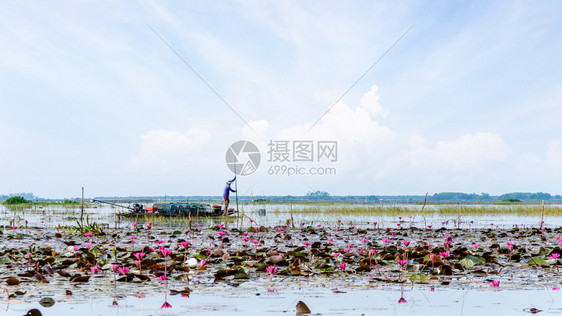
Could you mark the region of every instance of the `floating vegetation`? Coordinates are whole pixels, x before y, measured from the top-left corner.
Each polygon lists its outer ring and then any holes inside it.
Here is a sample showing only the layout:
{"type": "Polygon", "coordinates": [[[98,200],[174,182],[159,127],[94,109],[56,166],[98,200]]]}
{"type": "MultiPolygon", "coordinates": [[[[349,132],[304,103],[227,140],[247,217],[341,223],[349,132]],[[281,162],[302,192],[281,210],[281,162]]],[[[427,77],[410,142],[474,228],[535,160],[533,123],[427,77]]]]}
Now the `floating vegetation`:
{"type": "MultiPolygon", "coordinates": [[[[306,279],[309,287],[338,284],[333,293],[346,293],[337,288],[397,286],[464,288],[468,287],[483,290],[510,288],[560,288],[559,260],[561,255],[562,228],[537,223],[543,214],[532,216],[535,225],[518,225],[503,227],[491,222],[484,227],[474,228],[463,211],[468,207],[455,207],[454,221],[444,220],[434,224],[417,221],[402,208],[386,207],[385,221],[365,221],[372,215],[358,215],[355,208],[328,206],[316,214],[316,206],[304,206],[313,213],[299,212],[299,207],[270,209],[264,217],[248,211],[247,215],[224,222],[224,218],[163,218],[143,216],[120,222],[110,208],[102,212],[87,210],[84,221],[77,220],[77,213],[67,208],[44,210],[0,210],[0,220],[11,221],[0,229],[0,271],[2,287],[9,297],[37,301],[38,288],[42,297],[71,296],[76,298],[107,297],[117,302],[119,297],[138,296],[139,292],[189,296],[214,287],[237,287],[248,284],[271,288],[306,279]],[[278,220],[275,225],[262,225],[271,217],[294,219],[288,222],[278,220]],[[71,218],[72,224],[58,225],[56,219],[71,218]],[[349,220],[342,220],[346,211],[350,211],[349,220]],[[35,225],[28,225],[27,218],[33,218],[35,225]],[[321,225],[318,216],[323,216],[321,225]]],[[[173,308],[166,298],[162,308],[173,308]]],[[[552,220],[552,210],[545,210],[552,220]]],[[[426,208],[427,213],[438,210],[426,208]]]]}

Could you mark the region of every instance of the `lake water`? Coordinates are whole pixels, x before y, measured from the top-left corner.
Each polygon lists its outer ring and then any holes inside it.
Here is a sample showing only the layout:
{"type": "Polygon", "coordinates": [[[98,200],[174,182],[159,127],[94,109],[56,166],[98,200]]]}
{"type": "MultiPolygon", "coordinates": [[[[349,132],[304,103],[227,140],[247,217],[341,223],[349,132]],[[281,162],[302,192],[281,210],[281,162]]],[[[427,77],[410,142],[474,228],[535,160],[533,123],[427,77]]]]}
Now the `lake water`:
{"type": "MultiPolygon", "coordinates": [[[[5,290],[12,294],[15,287],[8,287],[2,278],[1,284],[0,315],[24,315],[30,308],[39,308],[44,315],[250,315],[293,315],[298,301],[304,301],[315,315],[435,315],[444,312],[448,315],[494,314],[499,315],[527,315],[532,307],[541,310],[540,315],[562,315],[562,292],[557,288],[562,286],[559,280],[541,277],[538,271],[533,280],[549,279],[543,283],[515,281],[503,283],[498,289],[490,288],[488,279],[459,279],[449,285],[443,285],[441,281],[403,286],[382,282],[372,282],[366,276],[358,275],[344,279],[294,277],[288,278],[277,276],[271,281],[264,277],[237,284],[207,278],[196,284],[190,284],[191,293],[189,297],[167,294],[167,289],[152,282],[148,284],[119,284],[113,289],[111,280],[104,282],[108,285],[98,289],[93,285],[80,285],[60,280],[47,285],[33,282],[20,285],[18,289],[27,291],[26,295],[8,299],[5,290]],[[56,302],[51,308],[38,305],[41,297],[52,297],[56,302]],[[65,289],[74,291],[75,295],[65,295],[65,289]],[[171,308],[161,308],[165,301],[171,308]]],[[[338,227],[373,227],[373,222],[378,222],[378,227],[423,227],[427,226],[452,228],[457,226],[458,214],[442,215],[438,212],[440,206],[429,206],[423,214],[412,212],[422,207],[417,205],[408,205],[402,218],[388,206],[390,214],[346,211],[346,205],[297,205],[275,204],[265,206],[265,215],[262,205],[241,205],[240,210],[245,212],[244,221],[235,223],[244,227],[260,225],[271,226],[284,225],[291,214],[297,226],[303,223],[308,226],[338,227]]],[[[0,222],[7,226],[10,220],[18,227],[30,226],[48,228],[44,230],[32,229],[22,234],[54,233],[53,227],[60,225],[75,225],[80,218],[80,209],[51,206],[35,209],[7,208],[0,205],[0,222]]],[[[153,221],[153,234],[167,230],[188,227],[185,219],[164,218],[144,219],[117,219],[118,208],[104,207],[87,208],[84,215],[91,220],[108,226],[109,231],[124,233],[132,231],[132,221],[153,221]]],[[[460,228],[494,227],[507,228],[520,225],[537,227],[541,218],[536,215],[512,214],[496,211],[504,207],[491,206],[489,213],[461,216],[460,228]]],[[[562,217],[547,214],[544,218],[546,227],[562,227],[562,217]]],[[[221,222],[222,218],[202,219],[198,222],[203,226],[221,222]]],[[[11,240],[4,237],[12,233],[4,229],[5,233],[0,239],[5,247],[11,240]]],[[[139,238],[138,243],[146,242],[145,238],[139,238]]],[[[34,244],[33,236],[26,239],[34,244]]],[[[370,206],[352,205],[357,208],[370,206]]],[[[337,234],[336,230],[329,229],[331,233],[337,234]]],[[[233,241],[233,247],[241,247],[233,241]]],[[[504,274],[503,281],[510,277],[504,274]]]]}
{"type": "Polygon", "coordinates": [[[10,316],[23,316],[30,308],[39,308],[44,315],[204,315],[294,315],[296,302],[301,301],[305,302],[314,315],[438,315],[444,312],[448,315],[528,315],[529,308],[536,308],[543,311],[538,315],[560,315],[562,311],[562,291],[547,289],[526,290],[504,289],[495,291],[491,289],[455,289],[437,288],[433,290],[427,286],[375,288],[309,288],[304,284],[301,290],[277,284],[266,286],[242,286],[235,288],[218,288],[193,292],[189,297],[173,296],[161,294],[151,294],[141,298],[135,296],[125,297],[117,299],[118,306],[112,306],[113,298],[87,298],[80,300],[66,297],[54,298],[57,302],[51,307],[45,308],[36,303],[0,302],[0,314],[10,316]],[[172,308],[160,308],[166,300],[172,308]],[[406,302],[399,303],[401,296],[406,302]]]}
{"type": "MultiPolygon", "coordinates": [[[[404,210],[404,214],[394,212],[390,215],[379,213],[369,214],[368,209],[372,205],[308,205],[270,204],[266,205],[240,204],[239,209],[244,215],[243,221],[237,223],[245,227],[258,225],[271,226],[286,225],[287,220],[292,217],[295,224],[334,226],[339,219],[341,225],[361,227],[372,227],[373,222],[378,222],[378,227],[393,228],[399,223],[405,227],[425,227],[430,224],[435,228],[443,226],[448,228],[457,227],[458,216],[454,214],[444,215],[436,211],[443,207],[451,207],[451,205],[430,205],[426,207],[424,213],[415,212],[421,210],[421,205],[397,205],[404,210]],[[361,210],[354,212],[345,211],[351,207],[361,210]],[[265,213],[258,210],[265,209],[265,213]]],[[[80,218],[81,212],[79,207],[71,208],[52,206],[23,210],[0,206],[0,221],[8,221],[15,219],[16,226],[23,226],[26,219],[29,226],[46,227],[53,227],[57,225],[74,225],[80,218]]],[[[474,215],[461,215],[460,228],[480,228],[493,226],[503,228],[509,228],[522,225],[527,226],[538,226],[540,222],[540,215],[526,215],[522,213],[511,214],[506,212],[496,212],[498,210],[527,206],[477,205],[462,205],[462,207],[487,208],[491,211],[474,215]]],[[[99,223],[104,223],[112,227],[129,224],[138,219],[118,219],[115,213],[128,211],[126,209],[104,206],[98,206],[85,209],[84,216],[99,223]]],[[[557,227],[562,226],[562,216],[550,215],[546,213],[543,219],[546,227],[557,227]]],[[[187,220],[177,221],[170,219],[154,220],[159,225],[171,227],[177,227],[185,224],[187,220]]],[[[219,223],[224,219],[219,218],[211,219],[201,218],[197,220],[201,225],[219,223]]],[[[562,209],[562,205],[549,205],[549,207],[562,209]]],[[[385,205],[389,210],[397,206],[385,205]]]]}

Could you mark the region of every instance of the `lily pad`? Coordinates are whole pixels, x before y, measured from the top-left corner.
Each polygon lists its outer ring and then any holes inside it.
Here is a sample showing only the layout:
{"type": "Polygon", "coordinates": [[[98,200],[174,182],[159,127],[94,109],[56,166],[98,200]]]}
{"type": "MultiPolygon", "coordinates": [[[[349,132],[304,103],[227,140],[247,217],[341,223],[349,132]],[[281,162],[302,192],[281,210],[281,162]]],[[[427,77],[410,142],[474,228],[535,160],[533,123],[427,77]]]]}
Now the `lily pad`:
{"type": "Polygon", "coordinates": [[[410,278],[411,281],[418,281],[425,282],[430,280],[430,278],[426,275],[422,273],[417,273],[419,274],[413,274],[410,278]]]}
{"type": "Polygon", "coordinates": [[[473,261],[470,259],[465,258],[465,259],[460,260],[459,263],[466,269],[471,268],[475,265],[473,261]]]}
{"type": "Polygon", "coordinates": [[[21,283],[20,280],[14,277],[9,277],[11,278],[6,279],[6,283],[11,286],[18,285],[21,283]]]}
{"type": "Polygon", "coordinates": [[[486,262],[486,260],[480,257],[471,255],[468,255],[464,258],[473,262],[474,265],[477,265],[482,264],[486,262]]]}
{"type": "Polygon", "coordinates": [[[529,265],[539,265],[543,264],[546,260],[540,257],[533,257],[535,258],[531,258],[528,262],[529,265]]]}
{"type": "Polygon", "coordinates": [[[40,305],[44,307],[50,307],[54,305],[55,304],[55,300],[53,298],[49,297],[43,297],[39,302],[40,305]]]}

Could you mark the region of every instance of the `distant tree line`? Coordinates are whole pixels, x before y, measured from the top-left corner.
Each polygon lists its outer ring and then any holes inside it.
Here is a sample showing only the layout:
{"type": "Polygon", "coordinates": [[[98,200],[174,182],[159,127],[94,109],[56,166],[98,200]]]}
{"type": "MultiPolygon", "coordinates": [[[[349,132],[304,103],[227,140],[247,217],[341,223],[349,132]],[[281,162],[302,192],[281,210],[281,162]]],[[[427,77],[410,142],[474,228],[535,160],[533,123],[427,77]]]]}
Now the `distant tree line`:
{"type": "Polygon", "coordinates": [[[508,193],[497,196],[492,196],[486,193],[477,194],[473,193],[471,194],[455,192],[444,192],[442,193],[436,193],[431,196],[428,196],[428,201],[433,202],[485,202],[510,201],[540,201],[544,200],[546,201],[555,200],[557,201],[562,200],[562,196],[558,195],[552,196],[551,194],[539,192],[538,193],[520,192],[508,193]]]}
{"type": "MultiPolygon", "coordinates": [[[[287,195],[283,196],[270,196],[266,195],[255,197],[250,195],[242,196],[238,196],[240,202],[251,202],[262,203],[266,201],[276,203],[292,202],[296,203],[315,202],[371,203],[424,203],[425,195],[332,195],[324,191],[314,191],[300,196],[287,195]]],[[[536,201],[557,202],[562,202],[562,196],[539,192],[535,193],[525,192],[516,192],[493,196],[487,193],[480,193],[442,192],[427,196],[427,202],[432,203],[469,203],[504,202],[515,202],[519,201],[526,202],[536,201]]],[[[222,203],[223,200],[221,196],[131,196],[127,197],[95,197],[96,200],[101,200],[128,203],[141,203],[146,204],[154,202],[205,202],[222,203]]],[[[9,198],[15,196],[19,196],[28,201],[47,201],[44,199],[38,198],[31,193],[18,193],[20,194],[0,195],[0,202],[4,202],[9,198]]],[[[73,198],[67,199],[62,203],[80,202],[80,198],[73,198]]]]}

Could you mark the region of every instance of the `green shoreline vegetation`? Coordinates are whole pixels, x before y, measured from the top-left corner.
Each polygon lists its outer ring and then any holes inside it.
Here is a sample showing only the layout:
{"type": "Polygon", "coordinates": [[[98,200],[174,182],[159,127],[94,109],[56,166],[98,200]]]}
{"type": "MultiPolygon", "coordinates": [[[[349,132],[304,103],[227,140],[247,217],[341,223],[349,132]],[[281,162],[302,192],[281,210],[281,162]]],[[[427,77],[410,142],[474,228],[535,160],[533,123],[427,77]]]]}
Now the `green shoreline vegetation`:
{"type": "MultiPolygon", "coordinates": [[[[32,201],[28,200],[23,197],[19,196],[14,196],[9,198],[5,201],[0,203],[7,207],[16,206],[23,206],[27,207],[38,206],[55,206],[72,207],[76,207],[82,204],[78,201],[70,200],[66,199],[61,201],[32,201]]],[[[84,203],[84,207],[91,207],[90,203],[84,203]]]]}

